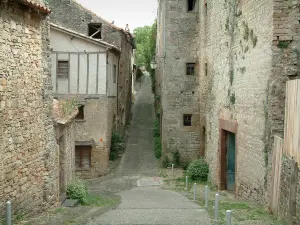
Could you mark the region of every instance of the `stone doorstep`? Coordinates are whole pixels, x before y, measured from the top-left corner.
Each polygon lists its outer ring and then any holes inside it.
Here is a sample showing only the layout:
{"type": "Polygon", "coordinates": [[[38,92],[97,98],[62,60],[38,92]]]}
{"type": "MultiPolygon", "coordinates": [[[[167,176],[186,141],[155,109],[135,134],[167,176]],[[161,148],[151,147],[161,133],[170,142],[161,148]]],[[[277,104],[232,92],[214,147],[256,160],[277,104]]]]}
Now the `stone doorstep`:
{"type": "Polygon", "coordinates": [[[77,199],[67,199],[62,203],[62,207],[75,207],[79,205],[79,200],[77,199]]]}
{"type": "Polygon", "coordinates": [[[141,187],[154,186],[159,186],[163,184],[163,180],[161,178],[157,177],[154,177],[150,178],[143,178],[138,180],[137,183],[137,187],[141,187]]]}

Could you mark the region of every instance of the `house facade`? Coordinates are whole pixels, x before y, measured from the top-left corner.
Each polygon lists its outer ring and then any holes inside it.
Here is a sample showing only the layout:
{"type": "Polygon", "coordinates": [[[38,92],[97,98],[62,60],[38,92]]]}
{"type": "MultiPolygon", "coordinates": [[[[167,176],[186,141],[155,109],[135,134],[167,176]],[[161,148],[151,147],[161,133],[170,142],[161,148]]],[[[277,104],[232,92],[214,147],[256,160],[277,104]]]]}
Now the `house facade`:
{"type": "Polygon", "coordinates": [[[79,112],[75,119],[75,159],[76,175],[82,178],[92,178],[100,176],[104,174],[108,167],[110,150],[111,136],[116,124],[117,106],[118,66],[120,53],[119,49],[101,40],[97,40],[51,23],[51,36],[50,40],[51,46],[51,58],[52,64],[51,75],[52,73],[53,90],[57,99],[68,99],[77,103],[79,112]]]}
{"type": "Polygon", "coordinates": [[[50,11],[41,0],[29,1],[25,0],[19,1],[9,0],[0,2],[0,95],[0,150],[1,154],[0,165],[0,201],[1,212],[4,212],[6,200],[12,201],[14,214],[31,215],[41,212],[56,205],[59,197],[57,157],[56,145],[52,117],[52,100],[50,66],[49,24],[48,17],[50,11]]]}
{"type": "MultiPolygon", "coordinates": [[[[162,122],[162,130],[166,133],[172,131],[179,133],[180,129],[171,124],[182,123],[180,119],[168,122],[165,118],[173,114],[167,115],[165,110],[172,99],[166,90],[169,86],[185,82],[186,76],[182,76],[184,69],[189,70],[188,64],[180,63],[183,57],[184,52],[195,53],[197,73],[196,75],[197,103],[193,106],[198,107],[199,119],[197,123],[197,139],[199,155],[205,155],[210,167],[210,179],[222,190],[234,191],[237,198],[253,200],[268,205],[272,199],[271,190],[274,185],[272,177],[274,149],[274,136],[284,138],[286,83],[290,80],[299,79],[299,41],[300,37],[299,16],[300,1],[258,1],[254,0],[246,1],[227,1],[183,0],[179,1],[159,0],[157,59],[158,65],[157,74],[158,86],[161,95],[163,111],[162,122]],[[181,50],[188,38],[192,38],[185,50],[181,50]],[[171,68],[170,60],[175,62],[171,68]],[[177,71],[182,71],[179,78],[177,71]],[[193,20],[187,23],[188,18],[193,20]]],[[[283,216],[300,218],[295,209],[300,207],[299,196],[299,179],[293,165],[294,158],[285,155],[281,163],[281,176],[279,188],[278,214],[283,216]],[[291,179],[295,180],[298,185],[291,185],[291,179]]],[[[193,136],[185,143],[190,143],[181,150],[189,153],[194,146],[193,136]]],[[[163,151],[168,154],[170,145],[163,144],[163,151]]],[[[163,143],[168,143],[169,139],[163,135],[163,143]]],[[[193,101],[194,97],[190,95],[186,101],[193,101]]],[[[178,111],[186,110],[186,106],[182,106],[178,111]]],[[[176,104],[180,103],[180,99],[176,98],[176,104]]],[[[192,85],[188,90],[194,92],[192,85]]]]}
{"type": "Polygon", "coordinates": [[[116,127],[119,133],[125,135],[126,126],[130,117],[132,101],[132,84],[133,50],[135,47],[134,40],[128,29],[125,30],[116,26],[100,17],[76,2],[72,0],[48,0],[49,6],[52,10],[50,18],[51,22],[86,36],[99,40],[101,40],[115,46],[121,50],[117,66],[117,70],[119,71],[117,79],[118,80],[117,93],[117,103],[116,123],[116,127]],[[66,12],[73,12],[71,13],[64,13],[66,12]]]}
{"type": "Polygon", "coordinates": [[[77,104],[74,104],[75,102],[64,100],[59,101],[55,99],[53,101],[53,116],[55,132],[55,137],[58,149],[58,159],[59,181],[59,186],[60,202],[63,202],[66,198],[66,193],[67,187],[75,178],[75,123],[74,119],[78,113],[78,109],[77,104]]]}

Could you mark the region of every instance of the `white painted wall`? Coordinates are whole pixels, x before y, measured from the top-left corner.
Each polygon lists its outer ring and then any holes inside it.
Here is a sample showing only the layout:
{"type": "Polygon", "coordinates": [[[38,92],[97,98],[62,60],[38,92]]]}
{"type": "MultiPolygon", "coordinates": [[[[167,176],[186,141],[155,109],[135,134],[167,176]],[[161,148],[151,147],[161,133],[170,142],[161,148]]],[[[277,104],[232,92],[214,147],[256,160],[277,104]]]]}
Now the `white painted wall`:
{"type": "MultiPolygon", "coordinates": [[[[113,84],[109,77],[113,69],[109,70],[110,62],[107,66],[107,59],[106,61],[107,54],[105,48],[96,44],[83,39],[80,39],[72,36],[61,31],[56,30],[52,28],[50,38],[51,47],[53,51],[51,55],[52,67],[51,72],[53,85],[53,89],[56,94],[78,94],[103,95],[116,96],[116,92],[117,84],[113,84]],[[57,60],[69,60],[70,64],[70,81],[66,78],[60,78],[56,79],[57,60]],[[97,89],[97,56],[98,58],[98,92],[97,89]],[[85,52],[88,54],[77,54],[77,52],[85,52]],[[70,82],[70,92],[68,89],[68,82],[70,82]],[[56,54],[57,51],[64,52],[56,54]],[[89,68],[89,76],[87,76],[88,72],[88,66],[89,68]],[[78,73],[79,75],[79,86],[78,83],[78,73]],[[94,52],[102,52],[97,54],[94,52]],[[58,85],[56,89],[56,81],[58,85]],[[106,92],[111,89],[113,91],[106,92]]],[[[111,63],[115,63],[113,58],[111,63]]]]}
{"type": "Polygon", "coordinates": [[[108,69],[107,74],[108,74],[107,78],[108,82],[108,86],[107,95],[110,96],[117,96],[117,82],[119,74],[119,64],[118,66],[119,59],[115,54],[111,53],[109,53],[108,56],[108,69]],[[116,83],[113,83],[113,79],[114,73],[113,69],[114,65],[116,66],[116,70],[117,76],[116,83]]]}

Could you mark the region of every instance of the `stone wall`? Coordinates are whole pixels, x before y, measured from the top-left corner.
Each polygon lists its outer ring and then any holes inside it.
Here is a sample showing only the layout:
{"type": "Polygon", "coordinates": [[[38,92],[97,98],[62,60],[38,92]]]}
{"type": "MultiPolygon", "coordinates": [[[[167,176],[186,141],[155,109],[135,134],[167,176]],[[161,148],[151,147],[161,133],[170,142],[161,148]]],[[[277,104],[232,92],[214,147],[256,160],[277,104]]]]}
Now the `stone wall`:
{"type": "MultiPolygon", "coordinates": [[[[272,45],[273,57],[272,61],[273,67],[273,73],[269,83],[269,100],[268,107],[270,112],[268,115],[269,121],[268,126],[270,131],[265,135],[270,137],[268,141],[269,146],[268,150],[270,149],[273,141],[272,137],[274,134],[283,138],[284,136],[285,103],[286,87],[286,81],[294,79],[300,79],[300,24],[299,20],[300,16],[300,0],[292,1],[277,0],[274,1],[273,20],[274,29],[273,34],[273,47],[272,45]]],[[[291,183],[291,176],[294,172],[293,166],[294,164],[293,160],[283,155],[280,188],[280,202],[279,213],[281,216],[291,218],[298,224],[300,223],[300,180],[299,175],[296,183],[295,198],[291,198],[290,194],[292,186],[291,183]],[[294,201],[297,212],[293,219],[290,207],[291,201],[294,201]]],[[[271,165],[273,152],[269,150],[269,164],[268,168],[271,172],[271,165]]],[[[268,183],[269,190],[271,188],[270,183],[268,183]]],[[[267,178],[271,178],[269,173],[267,178]]]]}
{"type": "Polygon", "coordinates": [[[56,205],[58,198],[58,166],[54,132],[52,118],[52,103],[49,48],[49,26],[47,18],[33,11],[30,14],[28,8],[20,5],[17,1],[10,1],[6,4],[1,1],[0,6],[0,41],[1,45],[0,52],[0,122],[1,164],[2,170],[1,183],[1,204],[8,200],[12,200],[14,212],[20,214],[35,214],[56,205]]]}
{"type": "Polygon", "coordinates": [[[50,15],[51,22],[83,34],[88,35],[88,23],[102,23],[102,39],[107,42],[114,45],[120,49],[121,49],[121,53],[119,61],[118,93],[118,101],[117,105],[118,109],[117,120],[116,118],[118,131],[124,134],[129,117],[130,119],[131,101],[132,70],[132,49],[130,36],[122,29],[115,26],[72,0],[48,0],[49,5],[52,10],[51,17],[50,15]]]}
{"type": "Polygon", "coordinates": [[[300,175],[298,165],[295,164],[295,161],[283,155],[282,163],[281,172],[279,196],[279,215],[286,218],[293,220],[295,224],[299,224],[300,222],[300,175]],[[295,171],[295,169],[298,170],[299,171],[295,171]]]}
{"type": "Polygon", "coordinates": [[[111,137],[113,126],[113,119],[116,114],[116,98],[108,98],[104,96],[99,99],[77,99],[80,103],[84,105],[84,120],[76,120],[75,129],[75,142],[92,142],[91,168],[89,170],[76,168],[76,176],[78,176],[86,179],[93,178],[103,175],[108,168],[110,151],[111,137]]]}
{"type": "Polygon", "coordinates": [[[57,124],[55,128],[56,132],[56,138],[58,145],[59,143],[58,149],[59,147],[59,156],[61,161],[60,164],[62,168],[61,168],[64,172],[64,183],[65,187],[73,181],[75,177],[75,124],[74,120],[71,120],[70,122],[64,125],[62,124],[57,124]]]}
{"type": "Polygon", "coordinates": [[[197,67],[199,43],[198,38],[198,11],[196,6],[194,11],[188,12],[186,1],[160,1],[160,8],[158,24],[158,39],[158,80],[161,89],[162,113],[162,140],[163,152],[171,158],[174,151],[179,151],[183,161],[190,161],[199,157],[200,149],[200,139],[198,121],[199,123],[198,88],[198,71],[197,67]],[[183,127],[183,114],[192,114],[192,127],[183,127]],[[196,63],[195,75],[186,75],[186,63],[196,63]]]}
{"type": "Polygon", "coordinates": [[[236,135],[236,196],[240,198],[261,201],[264,194],[266,177],[265,145],[266,109],[268,81],[272,74],[272,20],[273,0],[261,1],[257,0],[241,1],[221,1],[207,2],[207,9],[203,0],[200,3],[200,10],[203,16],[200,17],[200,32],[204,32],[200,37],[201,44],[200,55],[201,63],[200,84],[200,102],[204,102],[200,105],[200,114],[207,114],[205,119],[207,132],[206,151],[206,158],[210,165],[210,175],[213,182],[220,185],[220,128],[219,119],[229,122],[238,123],[238,129],[236,135]],[[205,73],[205,63],[207,63],[207,77],[205,73]]]}

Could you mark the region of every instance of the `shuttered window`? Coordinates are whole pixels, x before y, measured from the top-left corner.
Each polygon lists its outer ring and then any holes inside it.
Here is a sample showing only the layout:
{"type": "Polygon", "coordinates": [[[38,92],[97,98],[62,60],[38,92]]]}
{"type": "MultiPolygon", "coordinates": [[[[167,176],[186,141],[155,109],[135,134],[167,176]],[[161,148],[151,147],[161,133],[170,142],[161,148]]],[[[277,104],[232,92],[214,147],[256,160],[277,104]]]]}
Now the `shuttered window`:
{"type": "Polygon", "coordinates": [[[84,169],[88,169],[91,168],[91,153],[92,147],[90,146],[75,146],[75,162],[76,168],[84,169]]]}
{"type": "Polygon", "coordinates": [[[60,77],[68,77],[69,69],[69,61],[63,60],[65,61],[60,61],[62,60],[58,61],[58,71],[57,69],[58,73],[57,76],[60,77]]]}

